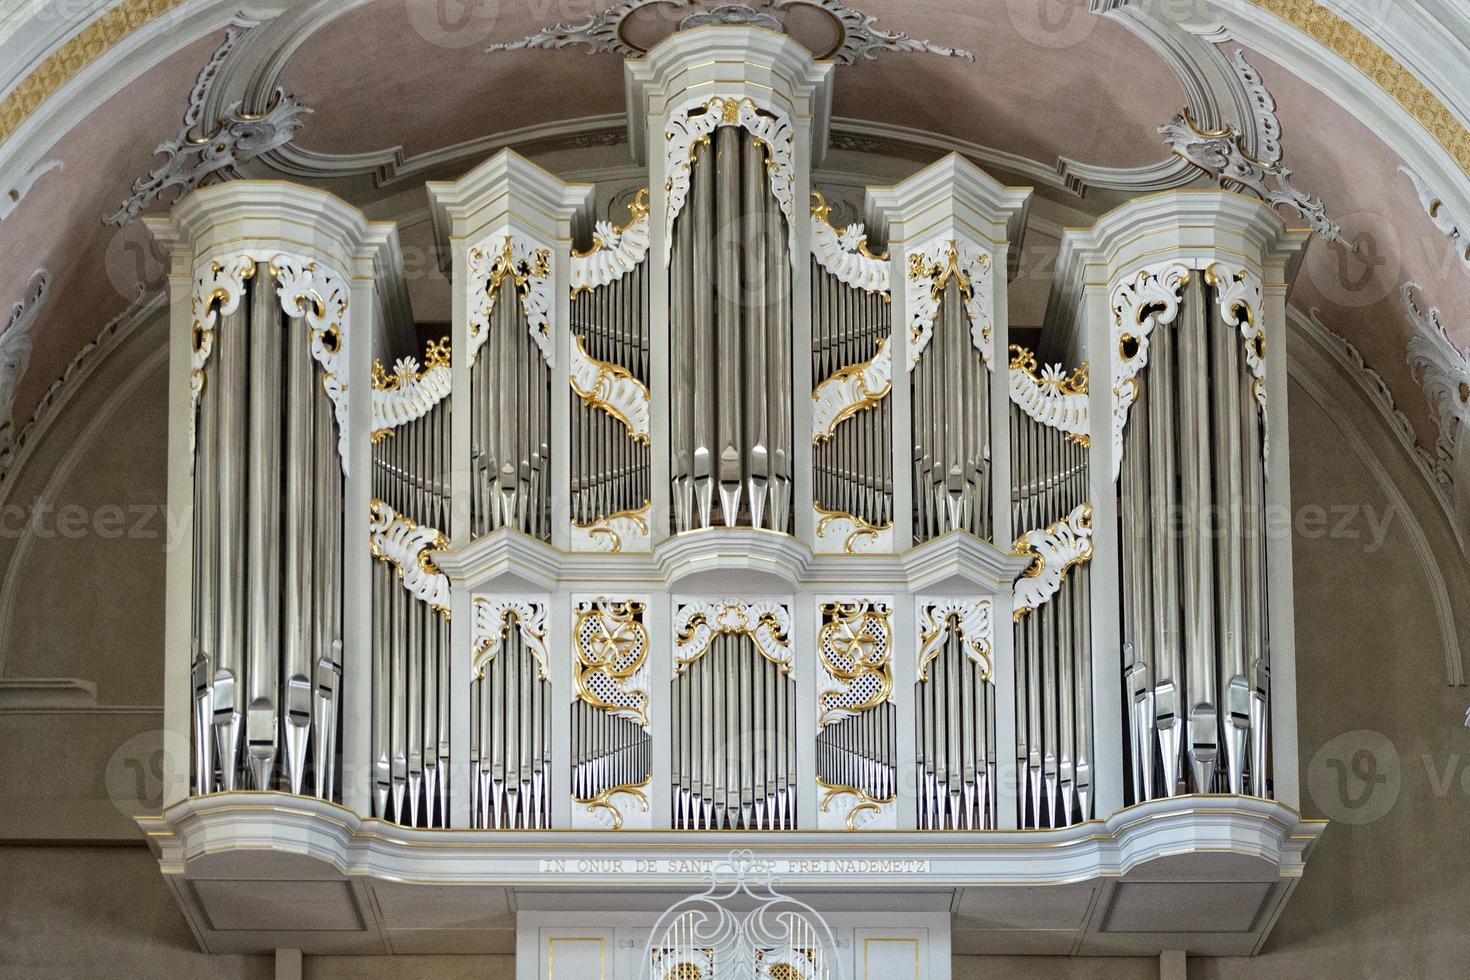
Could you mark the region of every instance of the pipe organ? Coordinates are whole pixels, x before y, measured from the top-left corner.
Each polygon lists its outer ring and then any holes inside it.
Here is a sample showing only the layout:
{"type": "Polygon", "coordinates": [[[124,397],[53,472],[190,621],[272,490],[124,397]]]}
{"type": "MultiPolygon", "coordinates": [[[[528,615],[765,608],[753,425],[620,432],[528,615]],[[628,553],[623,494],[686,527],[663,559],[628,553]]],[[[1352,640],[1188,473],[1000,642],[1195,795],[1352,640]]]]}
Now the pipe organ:
{"type": "Polygon", "coordinates": [[[627,66],[630,145],[640,173],[570,184],[509,150],[428,189],[453,293],[453,322],[425,345],[408,315],[395,234],[324,192],[239,180],[197,191],[149,227],[172,251],[174,343],[171,491],[191,509],[190,548],[170,560],[170,717],[194,747],[170,798],[249,788],[318,796],[395,824],[424,828],[723,831],[1059,829],[1177,794],[1221,792],[1296,801],[1289,542],[1265,539],[1263,513],[1286,500],[1283,298],[1288,262],[1302,242],[1262,203],[1224,192],[1165,193],[1127,204],[1088,229],[1068,230],[1039,352],[1010,342],[1007,277],[1031,190],[1006,186],[956,154],[865,193],[863,222],[832,224],[838,190],[822,179],[834,67],[775,31],[719,24],[682,30],[627,66]]]}

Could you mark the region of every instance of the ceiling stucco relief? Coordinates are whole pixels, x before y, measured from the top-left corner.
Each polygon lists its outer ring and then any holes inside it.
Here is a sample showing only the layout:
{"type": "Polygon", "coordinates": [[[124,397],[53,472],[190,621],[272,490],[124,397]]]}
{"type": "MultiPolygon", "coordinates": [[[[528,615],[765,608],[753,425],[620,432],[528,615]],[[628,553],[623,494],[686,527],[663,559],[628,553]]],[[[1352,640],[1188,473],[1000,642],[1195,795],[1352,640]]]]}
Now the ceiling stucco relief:
{"type": "Polygon", "coordinates": [[[1451,243],[1466,268],[1470,272],[1470,233],[1466,233],[1470,226],[1455,214],[1428,182],[1408,166],[1399,166],[1399,172],[1407,176],[1414,186],[1422,207],[1434,225],[1451,243]]]}
{"type": "Polygon", "coordinates": [[[61,160],[48,160],[37,164],[28,171],[18,180],[0,194],[0,221],[6,219],[15,211],[34,185],[46,174],[63,169],[61,160]]]}
{"type": "Polygon", "coordinates": [[[1293,213],[1322,237],[1356,251],[1356,245],[1345,241],[1340,227],[1328,217],[1322,201],[1295,188],[1290,181],[1292,172],[1283,161],[1280,124],[1275,113],[1275,102],[1259,76],[1237,48],[1232,64],[1251,98],[1253,138],[1244,135],[1232,122],[1215,129],[1202,128],[1187,108],[1159,129],[1168,148],[1214,178],[1222,188],[1250,191],[1278,210],[1284,208],[1293,213]]]}
{"type": "Polygon", "coordinates": [[[30,363],[33,345],[30,334],[48,297],[51,281],[50,274],[44,269],[36,269],[27,297],[14,305],[9,320],[0,336],[0,452],[8,450],[14,439],[12,417],[16,390],[30,363]]]}
{"type": "Polygon", "coordinates": [[[242,31],[231,28],[200,72],[191,93],[182,126],[174,137],[159,144],[154,153],[166,159],[148,174],[135,180],[130,195],[103,221],[112,225],[128,224],[159,197],[173,191],[170,205],[198,187],[237,176],[239,166],[291,140],[310,109],[277,88],[267,108],[261,113],[247,113],[239,100],[229,106],[219,121],[205,124],[204,109],[219,70],[234,49],[242,31]]]}
{"type": "MultiPolygon", "coordinates": [[[[1441,483],[1452,484],[1457,451],[1467,449],[1464,433],[1470,433],[1470,349],[1461,350],[1452,343],[1436,309],[1421,310],[1413,300],[1418,285],[1409,281],[1401,287],[1400,296],[1405,311],[1416,332],[1407,345],[1407,362],[1421,383],[1438,429],[1438,437],[1435,444],[1436,468],[1441,483]]],[[[1459,487],[1459,492],[1470,493],[1470,487],[1459,487]]]]}

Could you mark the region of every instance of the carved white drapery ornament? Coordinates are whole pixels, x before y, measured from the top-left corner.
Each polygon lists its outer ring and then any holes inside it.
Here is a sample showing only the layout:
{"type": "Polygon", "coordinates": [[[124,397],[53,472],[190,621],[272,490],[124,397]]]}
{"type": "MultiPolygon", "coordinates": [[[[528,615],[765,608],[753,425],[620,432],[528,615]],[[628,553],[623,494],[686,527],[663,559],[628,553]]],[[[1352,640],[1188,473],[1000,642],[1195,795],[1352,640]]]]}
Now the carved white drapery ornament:
{"type": "Polygon", "coordinates": [[[1057,594],[1071,569],[1091,560],[1093,554],[1092,531],[1092,507],[1089,502],[1076,507],[1066,518],[1046,528],[1028,531],[1015,542],[1013,553],[1020,556],[1030,556],[1033,561],[1017,580],[1014,587],[1013,618],[1019,621],[1023,616],[1039,608],[1057,594]]]}
{"type": "Polygon", "coordinates": [[[962,297],[974,347],[980,352],[987,369],[993,369],[992,358],[994,305],[993,260],[989,252],[972,242],[952,236],[941,236],[906,252],[907,279],[906,290],[909,318],[909,334],[907,338],[908,370],[913,371],[932,337],[934,325],[945,290],[952,280],[957,282],[962,297]]]}
{"type": "Polygon", "coordinates": [[[483,679],[488,664],[495,659],[510,631],[515,629],[526,648],[536,662],[539,680],[548,681],[550,656],[546,646],[546,607],[544,603],[532,600],[491,598],[480,596],[474,598],[471,631],[472,661],[471,666],[472,679],[483,679]]]}
{"type": "Polygon", "coordinates": [[[928,681],[930,662],[939,655],[950,635],[952,621],[956,625],[967,656],[980,670],[984,680],[990,681],[993,668],[992,656],[993,644],[992,603],[990,599],[921,599],[917,601],[919,650],[917,657],[917,675],[920,681],[928,681]]]}
{"type": "Polygon", "coordinates": [[[1191,271],[1178,262],[1143,268],[1115,287],[1110,305],[1112,312],[1112,340],[1110,355],[1113,367],[1112,387],[1113,421],[1113,464],[1115,481],[1120,478],[1124,443],[1123,436],[1131,408],[1139,394],[1141,382],[1139,376],[1147,366],[1151,333],[1156,326],[1171,324],[1176,318],[1183,301],[1182,290],[1191,271]]]}
{"type": "Polygon", "coordinates": [[[450,586],[448,577],[434,564],[433,554],[449,549],[448,539],[441,531],[420,525],[380,500],[374,499],[370,505],[369,537],[371,554],[377,559],[393,565],[397,570],[400,583],[412,595],[445,617],[449,616],[450,586]]]}
{"type": "Polygon", "coordinates": [[[676,673],[682,674],[705,653],[714,637],[719,633],[739,634],[749,636],[761,655],[779,668],[781,673],[789,676],[793,674],[794,663],[789,644],[791,625],[789,610],[785,604],[769,601],[744,602],[734,599],[712,601],[695,601],[680,605],[674,619],[675,642],[674,659],[676,673]]]}
{"type": "Polygon", "coordinates": [[[517,296],[526,319],[529,333],[549,367],[556,367],[551,333],[552,295],[551,247],[520,234],[496,234],[488,237],[469,249],[466,281],[470,364],[474,364],[481,348],[488,339],[491,319],[500,291],[508,286],[517,296]]]}

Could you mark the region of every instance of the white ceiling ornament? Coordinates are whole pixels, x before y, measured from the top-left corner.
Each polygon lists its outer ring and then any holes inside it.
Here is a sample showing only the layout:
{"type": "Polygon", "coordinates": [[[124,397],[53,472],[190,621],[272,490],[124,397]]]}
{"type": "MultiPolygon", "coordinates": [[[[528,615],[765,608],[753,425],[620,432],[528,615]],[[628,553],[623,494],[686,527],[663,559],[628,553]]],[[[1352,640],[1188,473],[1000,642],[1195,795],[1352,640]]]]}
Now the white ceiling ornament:
{"type": "Polygon", "coordinates": [[[15,304],[4,330],[0,335],[0,450],[8,450],[14,441],[12,412],[17,388],[29,365],[33,346],[30,334],[48,297],[51,280],[50,273],[45,269],[37,269],[32,275],[25,299],[15,304]]]}
{"type": "Polygon", "coordinates": [[[586,252],[572,251],[570,273],[572,296],[608,285],[634,269],[645,259],[651,242],[647,187],[640,189],[629,207],[629,221],[619,227],[606,220],[596,221],[592,247],[586,252]]]}
{"type": "Polygon", "coordinates": [[[544,603],[530,600],[477,597],[473,601],[472,641],[472,679],[483,679],[486,667],[497,656],[504,641],[514,628],[537,665],[539,681],[549,680],[548,667],[550,656],[546,644],[546,607],[544,603]]]}
{"type": "Polygon", "coordinates": [[[1088,396],[1089,366],[1087,361],[1069,375],[1060,364],[1043,365],[1038,375],[1036,357],[1029,349],[1010,344],[1008,377],[1010,399],[1029,417],[1037,422],[1067,434],[1070,440],[1085,446],[1090,445],[1089,400],[1088,396]]]}
{"type": "Polygon", "coordinates": [[[1092,507],[1090,503],[1082,503],[1063,519],[1046,528],[1027,531],[1014,544],[1013,553],[1019,556],[1031,556],[1032,562],[1016,581],[1014,589],[1013,618],[1017,621],[1044,604],[1058,593],[1070,570],[1091,560],[1093,553],[1092,530],[1092,507]]]}
{"type": "Polygon", "coordinates": [[[938,45],[928,40],[916,39],[904,33],[884,31],[876,26],[876,17],[851,8],[839,0],[767,0],[773,8],[782,9],[798,6],[813,7],[824,11],[838,21],[842,31],[842,41],[826,58],[840,65],[849,65],[861,59],[874,59],[879,53],[924,52],[949,57],[955,57],[974,62],[976,55],[966,50],[938,45]]]}
{"type": "Polygon", "coordinates": [[[1401,166],[1397,169],[1409,178],[1424,209],[1436,228],[1449,239],[1459,259],[1466,269],[1470,271],[1470,224],[1450,211],[1439,194],[1419,175],[1407,166],[1401,166]]]}
{"type": "Polygon", "coordinates": [[[917,660],[919,681],[923,682],[929,680],[929,664],[941,652],[951,633],[951,622],[955,624],[964,643],[966,656],[980,669],[983,679],[989,681],[993,670],[992,655],[992,603],[990,599],[965,600],[961,599],[922,600],[918,601],[919,650],[917,660]]]}
{"type": "Polygon", "coordinates": [[[1162,266],[1140,270],[1134,277],[1123,281],[1114,289],[1112,301],[1113,342],[1110,346],[1110,358],[1113,365],[1112,392],[1113,416],[1113,461],[1115,482],[1120,477],[1124,443],[1123,436],[1131,408],[1139,394],[1139,376],[1147,366],[1150,336],[1155,326],[1171,324],[1177,316],[1182,302],[1182,289],[1190,273],[1185,266],[1167,263],[1162,266]]]}
{"type": "Polygon", "coordinates": [[[868,248],[865,227],[862,223],[853,223],[839,229],[830,223],[831,206],[820,192],[812,191],[811,228],[813,254],[820,266],[846,285],[870,293],[889,294],[890,266],[888,253],[874,254],[868,248]]]}
{"type": "Polygon", "coordinates": [[[629,40],[623,29],[624,21],[635,12],[652,5],[693,10],[677,24],[679,30],[709,25],[749,25],[776,31],[785,30],[779,14],[795,7],[813,8],[831,16],[839,39],[833,48],[813,54],[842,66],[885,53],[922,52],[974,61],[976,57],[970,52],[878,28],[875,17],[849,7],[840,0],[763,0],[759,8],[743,3],[700,4],[693,0],[624,0],[574,24],[559,23],[517,40],[488,45],[487,52],[521,49],[553,49],[584,45],[590,53],[611,53],[627,58],[641,57],[648,50],[629,40]]]}
{"type": "Polygon", "coordinates": [[[758,105],[751,97],[732,98],[713,96],[688,99],[670,112],[665,130],[667,186],[663,261],[666,266],[670,263],[674,223],[686,202],[692,175],[695,150],[700,143],[708,143],[710,134],[721,126],[740,126],[766,147],[769,187],[786,218],[789,256],[793,266],[799,266],[794,209],[795,175],[795,132],[786,114],[776,107],[758,105]]]}
{"type": "Polygon", "coordinates": [[[914,370],[930,340],[943,295],[951,280],[956,281],[965,303],[965,310],[971,329],[972,343],[981,354],[987,368],[992,369],[992,327],[994,308],[992,260],[989,253],[969,241],[942,236],[906,253],[908,272],[906,290],[911,330],[907,339],[910,371],[914,370]]]}
{"type": "Polygon", "coordinates": [[[1258,406],[1262,436],[1263,473],[1268,473],[1270,447],[1267,405],[1266,359],[1267,349],[1261,318],[1263,287],[1260,277],[1248,269],[1242,268],[1232,271],[1217,263],[1211,265],[1204,274],[1205,282],[1214,289],[1221,319],[1227,327],[1236,326],[1240,330],[1246,365],[1252,376],[1251,393],[1258,406]]]}
{"type": "Polygon", "coordinates": [[[252,255],[243,254],[224,261],[213,259],[200,261],[196,267],[192,300],[191,374],[190,380],[192,411],[190,418],[190,438],[191,460],[196,443],[197,407],[206,383],[205,368],[213,349],[216,330],[221,316],[235,313],[245,293],[245,281],[253,277],[256,269],[256,260],[252,255]]]}
{"type": "Polygon", "coordinates": [[[322,387],[333,404],[338,434],[338,451],[344,475],[348,475],[348,386],[345,380],[348,336],[348,289],[346,277],[317,260],[296,255],[276,254],[269,259],[269,271],[276,284],[281,307],[286,316],[302,318],[308,328],[310,354],[323,368],[322,387]]]}
{"type": "Polygon", "coordinates": [[[530,334],[548,367],[555,367],[550,327],[552,302],[551,291],[551,251],[549,247],[518,235],[502,235],[499,246],[487,247],[494,236],[471,248],[468,254],[469,273],[466,284],[469,312],[470,365],[474,364],[489,334],[490,321],[499,292],[507,280],[520,301],[530,334]]]}
{"type": "Polygon", "coordinates": [[[1470,349],[1460,350],[1450,339],[1436,309],[1422,310],[1414,303],[1412,293],[1418,286],[1412,282],[1405,282],[1400,289],[1402,303],[1416,334],[1408,341],[1407,361],[1414,375],[1419,379],[1434,416],[1438,431],[1436,454],[1439,458],[1435,468],[1442,482],[1448,483],[1453,469],[1447,464],[1454,459],[1456,445],[1463,431],[1470,431],[1470,349]]]}
{"type": "Polygon", "coordinates": [[[1321,200],[1297,190],[1290,182],[1292,172],[1282,161],[1280,141],[1281,129],[1275,114],[1275,104],[1256,73],[1245,60],[1243,52],[1236,51],[1234,66],[1252,99],[1256,142],[1263,156],[1253,156],[1245,150],[1243,135],[1231,123],[1218,130],[1204,130],[1195,125],[1188,108],[1159,129],[1166,146],[1216,180],[1226,189],[1240,189],[1252,192],[1272,207],[1285,207],[1294,211],[1321,236],[1356,252],[1358,245],[1346,241],[1339,226],[1328,218],[1321,200]]]}
{"type": "Polygon", "coordinates": [[[207,132],[200,130],[205,104],[218,72],[242,33],[232,28],[197,78],[181,128],[175,137],[158,145],[154,152],[166,158],[160,166],[134,182],[130,196],[103,222],[114,225],[128,224],[165,192],[174,191],[174,203],[201,185],[234,178],[237,166],[288,143],[311,110],[276,88],[265,111],[247,114],[240,101],[231,104],[217,124],[207,132]]]}
{"type": "Polygon", "coordinates": [[[369,541],[372,557],[396,567],[401,584],[409,593],[445,617],[449,617],[450,585],[448,578],[433,562],[434,554],[448,549],[449,543],[445,535],[436,529],[420,525],[379,499],[370,501],[369,541]]]}
{"type": "Polygon", "coordinates": [[[47,173],[64,169],[62,160],[50,160],[36,164],[20,177],[14,184],[0,192],[0,222],[9,217],[18,207],[21,201],[27,196],[34,185],[47,173]]]}
{"type": "Polygon", "coordinates": [[[735,599],[710,601],[695,601],[680,605],[673,622],[675,634],[674,661],[676,674],[682,674],[705,653],[714,637],[719,634],[736,634],[748,636],[762,655],[779,669],[783,675],[792,676],[794,665],[789,639],[792,625],[787,605],[770,601],[743,602],[735,599]]]}

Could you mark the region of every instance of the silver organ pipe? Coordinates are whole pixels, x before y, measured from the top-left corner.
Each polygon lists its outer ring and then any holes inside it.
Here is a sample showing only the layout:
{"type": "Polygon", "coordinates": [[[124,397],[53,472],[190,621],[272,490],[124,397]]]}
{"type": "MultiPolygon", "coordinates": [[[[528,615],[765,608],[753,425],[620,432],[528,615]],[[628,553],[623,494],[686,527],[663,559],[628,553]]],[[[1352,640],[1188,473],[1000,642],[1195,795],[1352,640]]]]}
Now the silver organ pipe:
{"type": "Polygon", "coordinates": [[[791,322],[791,268],[785,218],[768,185],[768,146],[738,126],[724,125],[691,145],[693,172],[688,199],[674,224],[670,272],[671,480],[676,532],[717,525],[765,527],[784,532],[790,524],[792,507],[791,322]]]}
{"type": "Polygon", "coordinates": [[[652,748],[645,666],[649,651],[648,635],[643,623],[644,603],[600,600],[579,603],[573,631],[576,648],[576,698],[571,705],[572,799],[590,812],[601,811],[610,819],[612,830],[623,826],[620,797],[628,797],[648,807],[646,789],[652,778],[652,748]]]}
{"type": "Polygon", "coordinates": [[[211,266],[215,286],[196,297],[194,344],[209,353],[197,378],[201,385],[195,427],[194,472],[195,528],[193,784],[196,791],[279,788],[334,799],[341,666],[342,474],[332,402],[324,393],[326,375],[311,354],[314,341],[336,351],[346,310],[346,296],[328,289],[324,277],[309,289],[293,287],[295,271],[244,256],[211,266]]]}
{"type": "Polygon", "coordinates": [[[816,763],[818,787],[824,792],[820,808],[825,812],[845,796],[853,799],[845,820],[847,829],[857,829],[872,814],[879,814],[897,798],[897,710],[893,700],[891,608],[885,603],[824,603],[819,611],[823,621],[818,638],[818,653],[827,683],[834,684],[819,695],[816,763]]]}
{"type": "Polygon", "coordinates": [[[502,253],[494,257],[486,290],[494,301],[484,345],[474,354],[471,366],[471,448],[474,488],[471,501],[471,537],[478,537],[505,526],[549,542],[551,538],[550,432],[551,428],[551,372],[534,338],[523,299],[532,278],[546,276],[550,254],[541,250],[528,257],[514,253],[508,237],[502,253]]]}
{"type": "Polygon", "coordinates": [[[861,378],[891,339],[892,326],[890,297],[883,291],[858,289],[843,282],[812,258],[812,376],[830,383],[856,377],[863,395],[839,414],[829,429],[813,435],[813,488],[816,511],[822,515],[844,515],[873,529],[892,526],[893,475],[891,383],[870,391],[861,378]]]}
{"type": "Polygon", "coordinates": [[[433,553],[448,548],[451,397],[443,377],[449,370],[448,337],[427,344],[422,370],[413,358],[400,359],[391,374],[375,361],[372,382],[375,399],[391,400],[404,407],[372,434],[372,548],[375,559],[373,607],[374,777],[377,813],[388,820],[414,826],[447,826],[447,770],[449,751],[449,617],[447,587],[428,584],[441,578],[433,564],[433,553]]]}
{"type": "Polygon", "coordinates": [[[918,260],[909,276],[928,279],[939,303],[932,336],[909,377],[912,388],[913,536],[915,545],[960,528],[989,541],[991,534],[990,466],[990,376],[981,354],[974,345],[966,304],[973,288],[952,243],[947,257],[926,270],[918,260]]]}
{"type": "MultiPolygon", "coordinates": [[[[590,365],[588,373],[595,380],[584,388],[574,372],[572,387],[571,440],[572,523],[583,530],[597,528],[620,516],[645,514],[651,500],[649,439],[646,430],[640,431],[613,391],[618,384],[632,382],[647,402],[650,368],[648,279],[646,263],[641,260],[609,282],[598,286],[573,287],[570,313],[573,342],[590,365]]],[[[630,224],[611,230],[620,237],[647,215],[646,188],[630,206],[630,224]]],[[[598,238],[589,252],[574,252],[574,258],[586,258],[610,246],[598,238]]]]}
{"type": "Polygon", "coordinates": [[[1264,348],[1256,322],[1260,294],[1252,299],[1245,273],[1233,276],[1214,268],[1182,277],[1175,312],[1167,302],[1139,302],[1137,323],[1151,322],[1146,353],[1130,335],[1121,353],[1125,361],[1147,353],[1125,429],[1119,489],[1126,689],[1130,702],[1128,737],[1133,801],[1189,792],[1271,794],[1268,750],[1269,659],[1266,646],[1263,430],[1257,402],[1264,348]]]}
{"type": "Polygon", "coordinates": [[[992,678],[991,644],[975,635],[979,603],[943,601],[924,605],[920,619],[919,677],[915,692],[915,708],[918,828],[926,830],[977,830],[997,827],[997,758],[995,742],[996,693],[992,678]]]}
{"type": "Polygon", "coordinates": [[[673,828],[689,830],[783,830],[797,827],[796,702],[785,609],[766,603],[727,602],[686,606],[676,620],[675,673],[670,689],[673,707],[673,828]]]}
{"type": "Polygon", "coordinates": [[[544,608],[521,603],[495,606],[476,599],[477,630],[486,629],[473,652],[476,664],[471,701],[471,825],[491,829],[543,829],[551,826],[551,706],[544,640],[544,608]]]}
{"type": "Polygon", "coordinates": [[[1021,532],[1012,551],[1033,560],[1018,582],[1013,618],[1017,719],[1018,802],[1021,827],[1061,827],[1091,817],[1091,638],[1089,458],[1090,438],[1075,406],[1087,396],[1087,365],[1069,375],[1056,368],[1049,369],[1050,382],[1038,378],[1036,360],[1029,350],[1013,345],[1010,349],[1011,514],[1013,527],[1021,532]]]}

